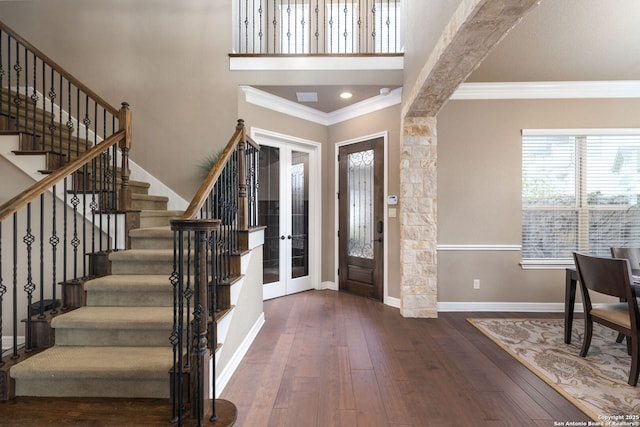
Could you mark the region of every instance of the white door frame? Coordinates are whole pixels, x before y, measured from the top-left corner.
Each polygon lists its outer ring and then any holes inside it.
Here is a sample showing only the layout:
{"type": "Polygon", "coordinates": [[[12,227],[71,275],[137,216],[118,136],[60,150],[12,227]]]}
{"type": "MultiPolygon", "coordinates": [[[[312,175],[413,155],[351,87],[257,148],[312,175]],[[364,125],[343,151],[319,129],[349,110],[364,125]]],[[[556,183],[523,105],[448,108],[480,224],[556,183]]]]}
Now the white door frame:
{"type": "MultiPolygon", "coordinates": [[[[321,143],[254,127],[250,127],[250,136],[257,144],[279,147],[286,147],[293,150],[298,149],[309,152],[309,164],[310,168],[309,185],[309,211],[310,215],[309,228],[309,277],[312,289],[320,289],[321,279],[321,251],[322,245],[321,222],[321,199],[322,193],[321,182],[321,143]]],[[[270,295],[270,291],[262,286],[265,291],[264,299],[272,298],[277,295],[270,295]]]]}
{"type": "Polygon", "coordinates": [[[388,185],[388,131],[381,132],[336,143],[334,146],[335,173],[334,180],[334,188],[336,189],[335,210],[335,218],[334,222],[335,226],[334,236],[335,270],[334,281],[337,291],[339,288],[339,279],[338,275],[339,257],[339,240],[338,236],[339,222],[339,201],[337,197],[337,190],[339,187],[339,161],[338,159],[339,149],[344,146],[377,138],[383,138],[383,142],[384,162],[383,167],[384,171],[383,190],[384,231],[383,250],[383,304],[389,304],[388,297],[388,226],[388,211],[387,207],[388,185]]]}

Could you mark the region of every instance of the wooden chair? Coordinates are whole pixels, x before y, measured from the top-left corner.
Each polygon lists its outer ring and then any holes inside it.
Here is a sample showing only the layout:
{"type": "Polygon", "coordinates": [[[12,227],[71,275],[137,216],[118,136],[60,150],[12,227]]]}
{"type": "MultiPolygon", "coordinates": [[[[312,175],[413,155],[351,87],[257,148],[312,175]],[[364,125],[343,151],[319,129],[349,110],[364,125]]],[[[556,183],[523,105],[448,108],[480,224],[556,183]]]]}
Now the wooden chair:
{"type": "Polygon", "coordinates": [[[580,354],[581,358],[586,356],[590,346],[594,321],[625,335],[628,340],[628,349],[631,356],[631,368],[628,381],[629,385],[636,386],[639,378],[640,340],[640,312],[635,290],[632,284],[630,263],[628,259],[595,257],[574,252],[574,259],[578,274],[583,300],[585,319],[585,330],[583,344],[580,354]],[[625,299],[624,301],[597,305],[593,307],[591,301],[591,293],[597,293],[625,299]]]}
{"type": "MultiPolygon", "coordinates": [[[[640,247],[610,247],[612,258],[617,258],[628,259],[632,270],[632,274],[634,274],[633,269],[636,275],[640,269],[640,247]]],[[[637,296],[640,297],[640,286],[634,284],[637,296]]],[[[622,342],[624,336],[620,333],[616,342],[622,342]]]]}

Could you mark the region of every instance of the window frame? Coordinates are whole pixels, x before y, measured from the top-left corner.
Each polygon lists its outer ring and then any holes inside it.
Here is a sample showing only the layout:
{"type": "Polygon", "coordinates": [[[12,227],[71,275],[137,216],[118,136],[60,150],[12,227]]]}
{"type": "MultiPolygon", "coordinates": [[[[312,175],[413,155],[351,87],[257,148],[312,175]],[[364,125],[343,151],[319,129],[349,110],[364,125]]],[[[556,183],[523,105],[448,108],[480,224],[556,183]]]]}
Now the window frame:
{"type": "MultiPolygon", "coordinates": [[[[579,129],[522,129],[521,145],[527,136],[573,137],[577,139],[575,150],[575,205],[562,207],[556,206],[540,206],[529,208],[525,207],[521,189],[521,221],[524,217],[524,212],[528,210],[532,211],[545,209],[554,210],[577,210],[578,215],[577,236],[577,251],[588,251],[589,233],[589,212],[600,210],[614,211],[619,206],[619,210],[629,209],[629,205],[616,205],[595,206],[588,203],[587,184],[587,171],[582,160],[587,156],[587,141],[588,137],[607,136],[621,137],[626,136],[637,136],[640,140],[640,128],[583,128],[579,129]]],[[[562,269],[575,266],[572,258],[523,258],[525,241],[521,241],[521,259],[520,266],[524,269],[562,269]]],[[[524,233],[524,220],[521,224],[521,237],[524,233]]],[[[521,179],[523,174],[521,169],[521,179]]]]}

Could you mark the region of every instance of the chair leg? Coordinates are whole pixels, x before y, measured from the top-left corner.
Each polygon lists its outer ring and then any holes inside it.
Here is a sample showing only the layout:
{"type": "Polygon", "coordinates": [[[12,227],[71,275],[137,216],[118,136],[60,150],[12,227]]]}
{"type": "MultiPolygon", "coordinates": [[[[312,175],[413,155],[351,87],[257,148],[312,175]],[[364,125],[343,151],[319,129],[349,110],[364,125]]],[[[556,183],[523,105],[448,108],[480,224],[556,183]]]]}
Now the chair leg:
{"type": "Polygon", "coordinates": [[[616,343],[622,343],[622,342],[625,337],[625,335],[623,333],[619,332],[617,337],[616,339],[616,343]]]}
{"type": "Polygon", "coordinates": [[[631,346],[631,357],[632,361],[628,384],[632,386],[636,386],[638,382],[640,371],[640,336],[636,335],[635,337],[627,337],[628,341],[631,346]]]}
{"type": "Polygon", "coordinates": [[[587,315],[584,320],[585,328],[584,332],[583,343],[580,354],[581,357],[585,357],[587,354],[589,349],[592,336],[593,324],[591,317],[587,315]]]}

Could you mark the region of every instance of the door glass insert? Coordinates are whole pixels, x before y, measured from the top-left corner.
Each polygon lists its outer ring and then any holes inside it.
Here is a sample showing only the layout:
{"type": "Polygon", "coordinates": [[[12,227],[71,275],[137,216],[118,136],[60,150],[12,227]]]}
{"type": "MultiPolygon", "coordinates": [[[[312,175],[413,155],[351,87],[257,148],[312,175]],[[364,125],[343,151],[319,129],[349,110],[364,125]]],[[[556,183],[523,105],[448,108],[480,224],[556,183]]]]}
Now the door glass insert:
{"type": "Polygon", "coordinates": [[[258,197],[260,222],[259,223],[266,226],[264,233],[263,262],[263,279],[265,284],[280,281],[280,221],[279,217],[280,209],[279,203],[280,195],[280,152],[279,148],[267,146],[261,146],[259,158],[260,162],[260,168],[259,172],[260,180],[260,185],[258,191],[258,197]]]}
{"type": "Polygon", "coordinates": [[[374,149],[348,154],[348,165],[347,180],[349,203],[349,225],[348,256],[369,259],[373,259],[374,255],[372,243],[374,228],[373,194],[374,174],[374,149]]]}
{"type": "Polygon", "coordinates": [[[292,151],[291,160],[291,235],[292,242],[291,259],[291,278],[306,277],[309,273],[309,241],[308,237],[309,225],[309,154],[302,152],[292,151]]]}

